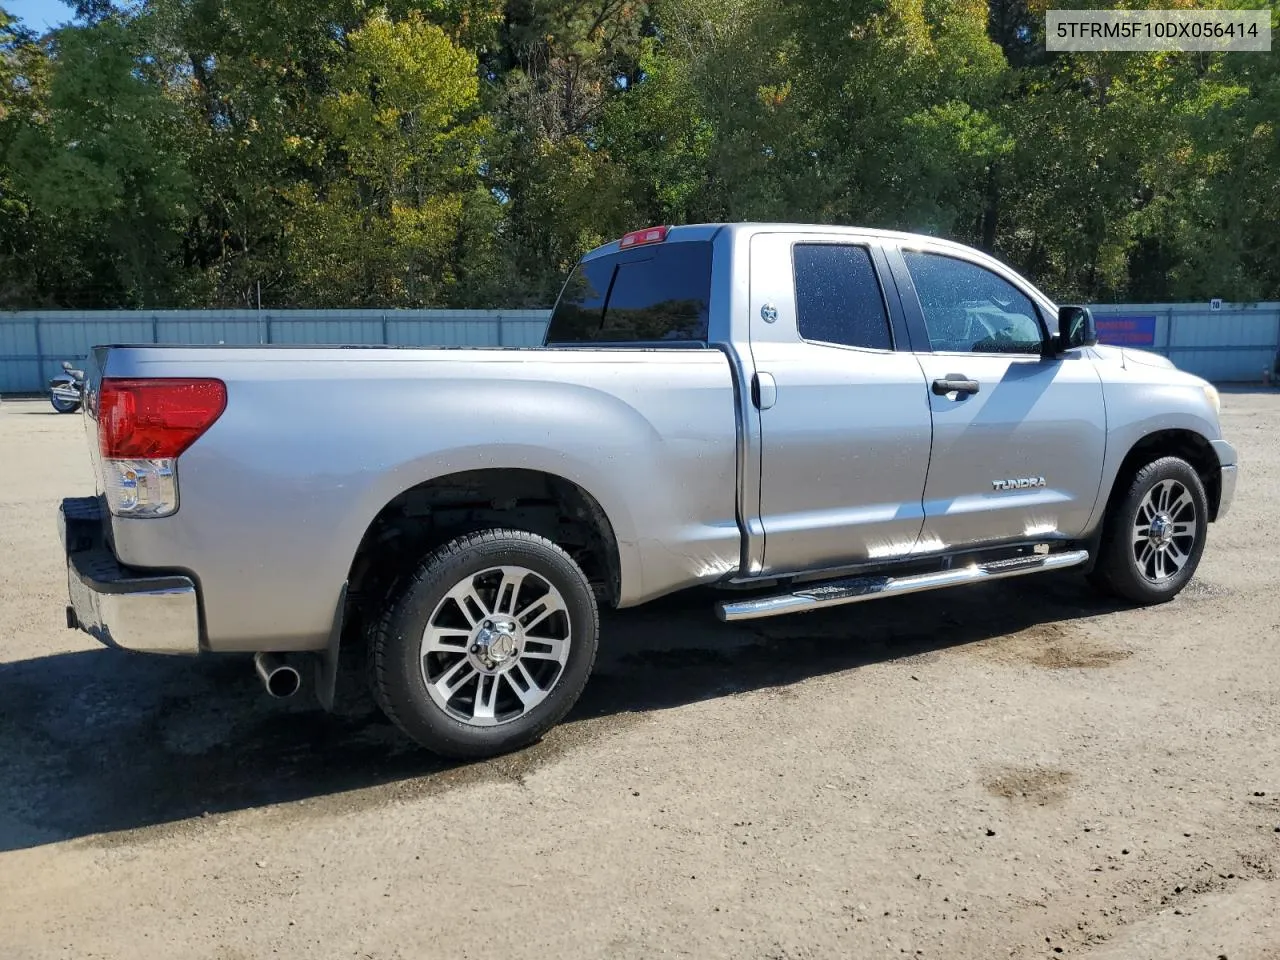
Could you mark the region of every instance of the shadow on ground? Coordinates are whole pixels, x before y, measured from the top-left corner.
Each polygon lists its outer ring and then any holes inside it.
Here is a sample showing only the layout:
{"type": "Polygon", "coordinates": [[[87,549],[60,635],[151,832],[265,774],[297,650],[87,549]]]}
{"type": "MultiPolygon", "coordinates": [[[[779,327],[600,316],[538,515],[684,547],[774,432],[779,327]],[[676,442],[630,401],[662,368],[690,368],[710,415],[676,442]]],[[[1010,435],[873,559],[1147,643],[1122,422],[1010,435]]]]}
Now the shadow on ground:
{"type": "MultiPolygon", "coordinates": [[[[0,665],[0,851],[26,848],[59,840],[150,828],[207,815],[292,801],[335,802],[340,809],[386,802],[389,797],[443,790],[487,777],[512,778],[652,711],[858,668],[868,663],[931,655],[942,649],[988,641],[1036,626],[1050,627],[1111,610],[1075,576],[1045,576],[932,595],[927,601],[908,597],[731,627],[714,621],[706,594],[688,595],[608,618],[596,672],[576,709],[543,742],[517,754],[477,764],[447,763],[412,746],[358,694],[333,715],[322,713],[305,694],[284,703],[266,698],[245,658],[168,659],[101,649],[0,665]]],[[[356,673],[344,678],[345,689],[358,690],[361,677],[356,673]]]]}

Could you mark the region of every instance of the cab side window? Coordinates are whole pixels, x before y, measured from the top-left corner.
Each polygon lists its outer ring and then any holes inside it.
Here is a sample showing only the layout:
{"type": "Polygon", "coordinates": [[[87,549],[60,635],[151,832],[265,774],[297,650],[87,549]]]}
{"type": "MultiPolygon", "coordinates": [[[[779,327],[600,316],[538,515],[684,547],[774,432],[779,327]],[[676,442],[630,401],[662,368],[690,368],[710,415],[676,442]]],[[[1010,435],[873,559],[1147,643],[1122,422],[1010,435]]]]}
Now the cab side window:
{"type": "Polygon", "coordinates": [[[891,350],[893,345],[884,299],[868,249],[859,245],[806,243],[793,246],[793,260],[798,330],[804,340],[868,349],[891,350]]]}
{"type": "Polygon", "coordinates": [[[1042,330],[1034,303],[1000,276],[976,264],[944,255],[903,250],[903,255],[915,287],[933,350],[938,352],[1039,353],[1042,345],[1042,330]]]}

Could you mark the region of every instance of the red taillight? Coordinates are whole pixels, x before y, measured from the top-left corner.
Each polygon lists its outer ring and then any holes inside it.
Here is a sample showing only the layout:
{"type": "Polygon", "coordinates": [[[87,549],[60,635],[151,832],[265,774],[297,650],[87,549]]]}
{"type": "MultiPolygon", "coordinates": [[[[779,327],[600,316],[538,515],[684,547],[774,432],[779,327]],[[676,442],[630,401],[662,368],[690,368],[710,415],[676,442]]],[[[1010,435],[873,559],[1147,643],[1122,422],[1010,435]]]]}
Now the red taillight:
{"type": "Polygon", "coordinates": [[[98,401],[98,431],[102,456],[109,459],[151,459],[176,458],[212,425],[224,411],[226,404],[226,387],[222,381],[214,379],[126,379],[104,378],[101,383],[98,401]]]}
{"type": "Polygon", "coordinates": [[[658,226],[630,232],[624,235],[619,242],[619,249],[627,249],[631,247],[653,243],[663,242],[666,238],[668,230],[667,226],[658,226]]]}

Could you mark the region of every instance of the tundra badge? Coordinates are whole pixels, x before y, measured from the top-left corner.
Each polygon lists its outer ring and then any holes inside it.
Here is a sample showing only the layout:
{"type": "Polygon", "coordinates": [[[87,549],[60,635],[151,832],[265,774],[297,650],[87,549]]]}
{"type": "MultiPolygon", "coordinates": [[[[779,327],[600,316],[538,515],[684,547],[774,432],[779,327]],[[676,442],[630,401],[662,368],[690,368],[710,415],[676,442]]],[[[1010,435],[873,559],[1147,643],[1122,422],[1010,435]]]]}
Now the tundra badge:
{"type": "Polygon", "coordinates": [[[1046,486],[1046,479],[1042,476],[1001,479],[992,480],[993,490],[1002,491],[1042,487],[1046,486]]]}

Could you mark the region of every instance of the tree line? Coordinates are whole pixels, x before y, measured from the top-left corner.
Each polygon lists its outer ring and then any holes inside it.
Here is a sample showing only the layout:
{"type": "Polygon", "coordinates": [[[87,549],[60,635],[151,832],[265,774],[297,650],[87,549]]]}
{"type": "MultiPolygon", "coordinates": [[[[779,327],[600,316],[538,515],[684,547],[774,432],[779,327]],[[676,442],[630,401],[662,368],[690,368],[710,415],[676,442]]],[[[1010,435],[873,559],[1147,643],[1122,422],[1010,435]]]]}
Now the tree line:
{"type": "Polygon", "coordinates": [[[79,0],[72,24],[38,36],[0,9],[0,308],[547,306],[582,251],[644,225],[750,219],[853,224],[936,233],[992,251],[1065,301],[1280,300],[1280,59],[1273,53],[1045,53],[1043,0],[387,0],[148,0],[128,5],[79,0]]]}

